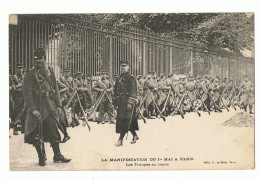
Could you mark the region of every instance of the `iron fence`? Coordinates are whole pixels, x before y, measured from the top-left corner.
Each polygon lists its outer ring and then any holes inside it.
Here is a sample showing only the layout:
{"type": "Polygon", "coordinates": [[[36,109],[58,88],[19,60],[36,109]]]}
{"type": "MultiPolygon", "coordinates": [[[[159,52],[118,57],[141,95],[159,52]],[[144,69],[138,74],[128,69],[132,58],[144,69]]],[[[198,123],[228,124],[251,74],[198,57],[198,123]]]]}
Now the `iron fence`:
{"type": "Polygon", "coordinates": [[[44,47],[47,53],[47,65],[52,67],[59,78],[65,67],[69,68],[72,75],[79,71],[83,72],[85,79],[88,73],[95,77],[99,77],[101,70],[106,70],[112,79],[115,74],[119,74],[119,62],[122,60],[128,60],[130,64],[130,72],[134,75],[144,75],[149,71],[155,71],[159,74],[162,73],[166,74],[170,73],[183,74],[191,73],[196,76],[208,75],[213,76],[217,75],[222,78],[241,80],[244,75],[248,75],[250,80],[254,80],[254,59],[248,58],[222,50],[205,49],[181,42],[162,38],[158,34],[127,26],[119,29],[115,27],[96,24],[82,21],[61,15],[18,15],[18,25],[9,25],[9,63],[11,66],[11,74],[15,73],[15,70],[18,63],[22,63],[26,69],[30,69],[33,65],[33,52],[35,48],[44,47]]]}

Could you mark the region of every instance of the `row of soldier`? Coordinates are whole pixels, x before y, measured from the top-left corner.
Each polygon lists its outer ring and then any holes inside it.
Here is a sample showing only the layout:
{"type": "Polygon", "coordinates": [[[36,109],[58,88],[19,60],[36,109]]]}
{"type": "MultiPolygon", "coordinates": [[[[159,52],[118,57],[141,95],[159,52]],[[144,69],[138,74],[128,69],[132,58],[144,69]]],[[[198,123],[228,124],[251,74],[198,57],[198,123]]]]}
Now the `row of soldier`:
{"type": "MultiPolygon", "coordinates": [[[[249,81],[247,75],[242,82],[238,81],[228,80],[225,77],[222,82],[219,77],[213,78],[205,75],[203,78],[190,76],[178,75],[170,73],[167,76],[162,74],[158,77],[156,72],[150,72],[145,76],[137,76],[138,96],[139,103],[138,106],[139,118],[144,118],[152,119],[159,117],[178,115],[184,116],[186,112],[196,112],[200,115],[199,110],[206,111],[210,114],[211,111],[220,112],[224,109],[229,110],[230,107],[238,107],[243,108],[246,112],[249,106],[249,112],[252,113],[254,98],[254,85],[249,81]]],[[[86,79],[83,79],[83,72],[77,72],[73,78],[70,74],[70,69],[65,69],[62,76],[57,82],[60,94],[62,105],[65,109],[66,121],[60,123],[59,129],[63,132],[64,136],[63,142],[66,142],[70,138],[66,130],[67,126],[77,126],[81,123],[79,121],[83,116],[82,110],[88,114],[94,114],[93,118],[87,118],[99,123],[104,124],[108,121],[111,125],[115,123],[115,109],[113,105],[116,99],[113,95],[115,82],[111,82],[106,71],[101,71],[101,78],[93,83],[92,74],[87,74],[86,79]],[[96,107],[93,113],[94,107],[96,107]]],[[[14,135],[18,135],[18,131],[24,132],[24,128],[25,110],[22,89],[23,80],[26,72],[21,63],[17,65],[16,75],[9,75],[10,122],[14,135]]],[[[115,81],[117,80],[117,76],[115,76],[115,81]]]]}

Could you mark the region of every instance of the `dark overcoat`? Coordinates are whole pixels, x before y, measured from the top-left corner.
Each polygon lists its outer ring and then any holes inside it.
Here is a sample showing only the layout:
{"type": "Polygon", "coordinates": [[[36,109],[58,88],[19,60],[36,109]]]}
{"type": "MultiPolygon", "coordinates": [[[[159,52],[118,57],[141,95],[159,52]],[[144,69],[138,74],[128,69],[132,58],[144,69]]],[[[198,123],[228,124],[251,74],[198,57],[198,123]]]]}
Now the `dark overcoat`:
{"type": "Polygon", "coordinates": [[[134,76],[133,76],[128,73],[123,73],[119,78],[115,85],[115,90],[114,94],[116,99],[118,109],[117,110],[116,133],[127,133],[129,129],[129,131],[139,130],[136,111],[137,90],[137,82],[134,76]],[[131,104],[133,108],[131,110],[127,110],[127,104],[131,104]]]}
{"type": "Polygon", "coordinates": [[[36,118],[32,113],[34,110],[38,110],[40,112],[43,123],[43,130],[44,140],[47,141],[60,142],[60,135],[58,131],[58,120],[57,107],[61,107],[60,95],[58,90],[57,83],[54,73],[49,72],[45,80],[49,82],[45,83],[41,80],[39,71],[33,67],[27,74],[24,80],[23,89],[23,93],[25,105],[27,110],[27,114],[25,122],[25,133],[24,137],[25,143],[33,144],[34,142],[35,136],[37,136],[39,122],[36,118]],[[48,86],[49,83],[49,87],[48,86]]]}

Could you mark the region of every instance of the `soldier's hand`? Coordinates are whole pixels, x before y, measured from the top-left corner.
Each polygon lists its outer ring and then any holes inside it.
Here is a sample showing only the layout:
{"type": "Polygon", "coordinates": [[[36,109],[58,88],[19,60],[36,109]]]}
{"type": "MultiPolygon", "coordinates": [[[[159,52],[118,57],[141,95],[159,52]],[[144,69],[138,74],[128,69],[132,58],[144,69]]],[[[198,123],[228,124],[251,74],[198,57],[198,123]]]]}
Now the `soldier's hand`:
{"type": "Polygon", "coordinates": [[[18,83],[20,84],[16,85],[16,88],[22,87],[22,83],[18,83]]]}
{"type": "Polygon", "coordinates": [[[106,92],[110,92],[112,90],[110,89],[106,89],[106,92]]]}
{"type": "Polygon", "coordinates": [[[131,104],[127,104],[127,111],[133,110],[132,109],[132,105],[131,104]]]}
{"type": "Polygon", "coordinates": [[[41,120],[41,115],[39,111],[37,110],[33,110],[32,114],[38,119],[36,120],[41,120]]]}
{"type": "Polygon", "coordinates": [[[57,107],[57,112],[59,113],[63,112],[62,111],[61,107],[57,107]]]}

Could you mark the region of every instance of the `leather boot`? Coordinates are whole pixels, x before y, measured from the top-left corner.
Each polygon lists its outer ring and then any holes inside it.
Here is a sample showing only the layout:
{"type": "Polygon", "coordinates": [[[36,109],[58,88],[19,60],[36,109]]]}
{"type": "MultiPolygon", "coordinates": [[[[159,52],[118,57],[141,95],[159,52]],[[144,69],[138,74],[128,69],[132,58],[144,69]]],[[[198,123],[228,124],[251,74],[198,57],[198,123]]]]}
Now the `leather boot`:
{"type": "Polygon", "coordinates": [[[68,134],[64,134],[64,137],[62,141],[60,142],[63,143],[64,143],[70,139],[70,136],[68,134]]]}
{"type": "Polygon", "coordinates": [[[112,116],[109,116],[109,123],[111,124],[115,124],[115,121],[114,121],[112,116]]]}
{"type": "Polygon", "coordinates": [[[114,145],[117,147],[119,147],[123,145],[123,141],[122,140],[118,140],[118,142],[114,145]]]}
{"type": "Polygon", "coordinates": [[[138,139],[139,141],[139,137],[137,136],[138,135],[134,136],[131,142],[131,144],[135,144],[138,139]]]}
{"type": "Polygon", "coordinates": [[[68,159],[63,156],[60,151],[59,147],[59,143],[51,143],[52,148],[54,153],[54,157],[53,158],[54,163],[60,163],[58,162],[67,163],[71,161],[71,159],[68,159]]]}
{"type": "Polygon", "coordinates": [[[13,133],[13,135],[18,135],[18,132],[16,128],[14,128],[13,133]]]}
{"type": "Polygon", "coordinates": [[[34,145],[38,154],[39,161],[39,165],[41,166],[45,166],[46,165],[46,161],[47,159],[45,155],[45,150],[43,145],[43,147],[42,149],[40,144],[36,144],[38,145],[34,145]]]}

